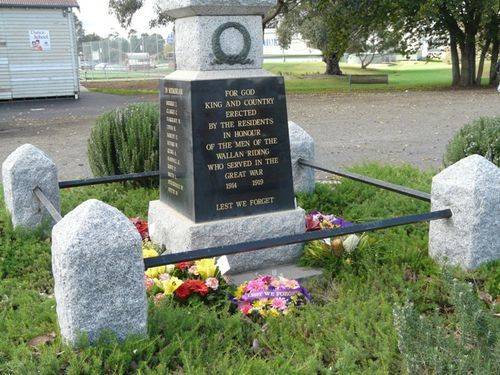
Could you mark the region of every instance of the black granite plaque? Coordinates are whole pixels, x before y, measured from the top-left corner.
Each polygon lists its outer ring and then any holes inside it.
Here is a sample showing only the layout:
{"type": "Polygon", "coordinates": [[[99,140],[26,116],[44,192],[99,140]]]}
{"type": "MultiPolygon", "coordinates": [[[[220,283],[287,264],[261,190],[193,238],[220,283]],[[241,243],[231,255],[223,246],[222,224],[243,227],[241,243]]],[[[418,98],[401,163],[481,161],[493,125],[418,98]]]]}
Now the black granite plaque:
{"type": "Polygon", "coordinates": [[[161,200],[196,222],[201,222],[295,208],[294,200],[286,103],[283,78],[279,77],[251,78],[201,81],[175,81],[166,79],[161,81],[161,129],[160,144],[161,200]]]}

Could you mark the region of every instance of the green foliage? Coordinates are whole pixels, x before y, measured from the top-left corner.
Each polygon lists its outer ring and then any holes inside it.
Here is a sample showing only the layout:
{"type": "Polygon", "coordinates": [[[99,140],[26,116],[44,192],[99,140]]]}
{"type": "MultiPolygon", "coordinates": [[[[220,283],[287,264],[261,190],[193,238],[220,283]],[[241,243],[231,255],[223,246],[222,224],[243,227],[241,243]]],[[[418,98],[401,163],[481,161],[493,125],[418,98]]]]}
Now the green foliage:
{"type": "Polygon", "coordinates": [[[485,117],[477,119],[471,123],[464,126],[454,137],[448,145],[444,158],[444,165],[448,166],[470,155],[477,154],[483,156],[498,166],[500,166],[500,117],[485,117]]]}
{"type": "Polygon", "coordinates": [[[285,14],[277,29],[281,46],[286,47],[290,45],[293,35],[300,33],[311,46],[322,51],[324,60],[327,64],[326,74],[341,74],[340,70],[332,69],[338,66],[340,59],[349,48],[356,49],[356,52],[361,52],[358,48],[366,47],[369,39],[380,41],[385,39],[386,43],[380,43],[380,48],[390,48],[395,43],[389,43],[389,39],[396,39],[397,29],[391,21],[394,6],[392,2],[385,0],[354,0],[322,1],[311,0],[300,2],[285,14]],[[391,36],[386,32],[389,28],[391,36]],[[388,35],[382,37],[384,32],[388,35]]]}
{"type": "MultiPolygon", "coordinates": [[[[106,113],[98,118],[96,124],[92,129],[88,145],[89,164],[95,176],[115,175],[158,170],[159,166],[159,114],[157,105],[150,103],[140,103],[106,113]]],[[[143,183],[149,184],[149,180],[143,183]]]]}
{"type": "MultiPolygon", "coordinates": [[[[340,64],[342,71],[346,74],[387,74],[389,78],[389,85],[381,84],[357,85],[351,89],[355,91],[369,91],[422,90],[445,90],[451,85],[451,65],[441,62],[400,61],[392,64],[382,64],[372,65],[369,69],[361,70],[359,66],[340,64]]],[[[286,62],[265,63],[264,68],[271,72],[285,77],[286,89],[287,93],[349,92],[349,85],[347,77],[337,76],[321,76],[325,69],[325,64],[321,62],[302,62],[298,63],[286,62]]],[[[132,86],[120,87],[117,82],[109,81],[105,83],[101,82],[97,87],[90,85],[88,87],[90,91],[122,95],[133,95],[158,94],[158,90],[150,88],[144,89],[144,81],[134,81],[138,85],[132,86]]],[[[488,75],[486,70],[482,78],[486,84],[488,75]]],[[[109,74],[117,72],[109,72],[109,74]]]]}
{"type": "Polygon", "coordinates": [[[478,298],[470,285],[456,280],[450,281],[445,279],[450,302],[448,309],[453,310],[454,314],[448,320],[436,311],[427,316],[419,315],[417,308],[410,301],[400,307],[394,307],[394,318],[399,340],[399,350],[403,355],[409,374],[494,374],[500,372],[500,343],[498,335],[500,334],[500,321],[484,308],[484,304],[478,298]]]}
{"type": "MultiPolygon", "coordinates": [[[[237,315],[232,315],[227,307],[208,308],[195,302],[184,305],[167,301],[158,307],[149,306],[149,339],[131,338],[120,344],[110,335],[103,337],[99,345],[92,347],[84,345],[75,351],[62,343],[58,330],[52,286],[50,255],[50,241],[40,233],[30,234],[12,230],[4,206],[0,204],[0,373],[12,374],[53,373],[81,374],[178,373],[228,373],[241,374],[264,373],[322,374],[337,373],[364,373],[369,374],[400,373],[406,371],[406,353],[398,351],[398,335],[393,322],[393,305],[403,305],[409,294],[419,313],[443,312],[437,325],[443,329],[459,321],[459,312],[448,311],[449,293],[443,285],[442,271],[427,255],[427,224],[412,225],[370,233],[368,245],[350,255],[350,262],[327,256],[314,264],[324,268],[324,276],[306,283],[314,302],[293,314],[280,319],[269,319],[264,327],[237,315]],[[34,348],[27,344],[35,337],[56,332],[55,341],[34,348]]],[[[318,184],[315,194],[299,196],[300,204],[308,210],[318,209],[359,222],[429,210],[428,204],[343,179],[337,184],[318,184]]],[[[97,198],[117,207],[128,216],[146,216],[149,201],[158,196],[158,190],[149,188],[131,189],[118,184],[71,189],[62,191],[62,204],[64,214],[86,199],[97,198]]],[[[428,191],[432,175],[407,166],[389,167],[370,164],[353,168],[356,172],[428,191]]],[[[495,299],[498,291],[499,265],[491,262],[472,274],[452,269],[453,276],[460,280],[472,279],[479,292],[489,292],[495,299]]],[[[311,265],[311,259],[304,257],[303,262],[311,265]]]]}

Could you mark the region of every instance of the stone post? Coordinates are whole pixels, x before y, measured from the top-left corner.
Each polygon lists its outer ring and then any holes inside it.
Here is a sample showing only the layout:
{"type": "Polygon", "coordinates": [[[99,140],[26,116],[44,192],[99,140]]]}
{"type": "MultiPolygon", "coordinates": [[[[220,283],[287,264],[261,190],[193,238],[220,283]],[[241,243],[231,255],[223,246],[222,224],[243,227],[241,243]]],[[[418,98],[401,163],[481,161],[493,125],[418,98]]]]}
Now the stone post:
{"type": "Polygon", "coordinates": [[[21,146],[8,156],[2,165],[2,177],[5,203],[8,211],[11,215],[12,222],[14,227],[22,227],[32,229],[36,228],[44,222],[53,222],[51,217],[32,191],[38,186],[55,208],[60,212],[60,202],[57,167],[42,151],[30,144],[26,144],[21,146]]]}
{"type": "Polygon", "coordinates": [[[107,331],[113,332],[121,340],[132,334],[145,335],[147,331],[147,303],[144,279],[144,266],[141,247],[141,237],[128,218],[115,208],[97,200],[88,200],[66,215],[53,229],[52,240],[52,266],[55,285],[54,289],[57,306],[58,320],[62,336],[67,343],[75,346],[82,335],[87,335],[90,342],[94,343],[102,332],[107,331]]]}
{"type": "Polygon", "coordinates": [[[289,120],[290,147],[292,163],[292,167],[294,191],[296,193],[312,193],[315,188],[315,171],[313,168],[301,166],[298,162],[299,159],[305,159],[314,161],[315,157],[315,144],[313,139],[302,127],[289,120]]]}
{"type": "Polygon", "coordinates": [[[449,219],[432,221],[430,225],[429,252],[431,257],[444,264],[457,265],[467,270],[475,269],[483,263],[500,258],[500,169],[483,157],[478,155],[472,155],[447,168],[433,178],[432,187],[432,211],[451,208],[453,216],[449,219]]]}

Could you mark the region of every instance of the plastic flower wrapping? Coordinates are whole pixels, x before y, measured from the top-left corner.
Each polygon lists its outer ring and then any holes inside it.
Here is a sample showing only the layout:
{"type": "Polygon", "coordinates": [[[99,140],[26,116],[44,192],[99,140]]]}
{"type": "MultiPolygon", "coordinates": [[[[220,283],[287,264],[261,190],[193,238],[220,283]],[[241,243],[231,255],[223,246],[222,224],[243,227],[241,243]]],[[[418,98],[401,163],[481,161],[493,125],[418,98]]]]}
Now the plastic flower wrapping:
{"type": "MultiPolygon", "coordinates": [[[[165,298],[171,298],[180,301],[187,301],[191,299],[197,299],[206,302],[215,301],[220,298],[225,299],[227,294],[228,285],[226,281],[222,276],[216,264],[215,259],[211,258],[192,262],[182,262],[175,265],[161,266],[148,269],[145,273],[145,283],[148,296],[157,304],[165,298]]],[[[155,257],[159,255],[153,244],[147,241],[143,242],[143,258],[155,257]]]]}
{"type": "Polygon", "coordinates": [[[233,301],[241,313],[251,318],[258,319],[266,317],[278,317],[289,313],[298,307],[310,301],[311,299],[309,292],[296,281],[280,277],[265,275],[240,285],[237,289],[233,297],[233,301]]]}

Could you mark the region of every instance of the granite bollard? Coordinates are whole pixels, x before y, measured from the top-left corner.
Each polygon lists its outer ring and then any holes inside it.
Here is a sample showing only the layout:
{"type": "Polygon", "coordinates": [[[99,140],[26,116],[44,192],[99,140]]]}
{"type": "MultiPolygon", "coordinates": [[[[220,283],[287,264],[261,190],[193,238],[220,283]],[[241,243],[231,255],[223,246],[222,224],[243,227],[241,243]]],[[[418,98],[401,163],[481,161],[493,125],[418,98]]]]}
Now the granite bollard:
{"type": "Polygon", "coordinates": [[[32,229],[36,228],[44,222],[52,222],[52,218],[32,191],[38,186],[40,189],[56,209],[60,213],[60,202],[57,167],[41,150],[30,144],[25,144],[17,149],[9,155],[2,165],[2,177],[5,203],[8,210],[11,215],[12,222],[14,227],[22,227],[32,229]]]}
{"type": "Polygon", "coordinates": [[[292,163],[292,167],[294,191],[296,193],[312,193],[315,188],[315,172],[313,168],[302,166],[298,163],[299,159],[315,160],[315,147],[313,138],[301,127],[292,121],[289,121],[290,147],[292,163]]]}
{"type": "Polygon", "coordinates": [[[57,304],[57,314],[61,333],[65,341],[72,345],[78,344],[81,335],[86,335],[91,343],[95,342],[103,331],[113,332],[120,341],[130,335],[145,335],[147,328],[147,301],[144,280],[144,266],[141,248],[142,244],[140,235],[132,223],[117,209],[97,200],[90,200],[83,203],[69,213],[53,228],[52,241],[52,266],[55,284],[54,291],[57,304]]]}
{"type": "Polygon", "coordinates": [[[475,269],[483,263],[500,258],[500,169],[483,157],[478,155],[472,155],[447,168],[433,178],[432,189],[432,211],[450,208],[453,214],[451,219],[432,221],[430,225],[429,253],[433,258],[444,264],[457,265],[467,270],[475,269]]]}

